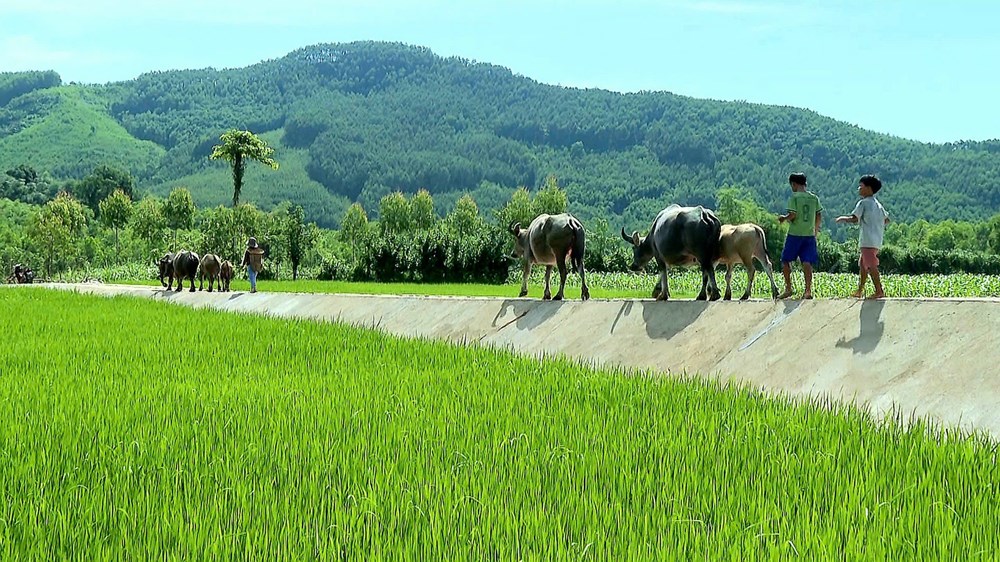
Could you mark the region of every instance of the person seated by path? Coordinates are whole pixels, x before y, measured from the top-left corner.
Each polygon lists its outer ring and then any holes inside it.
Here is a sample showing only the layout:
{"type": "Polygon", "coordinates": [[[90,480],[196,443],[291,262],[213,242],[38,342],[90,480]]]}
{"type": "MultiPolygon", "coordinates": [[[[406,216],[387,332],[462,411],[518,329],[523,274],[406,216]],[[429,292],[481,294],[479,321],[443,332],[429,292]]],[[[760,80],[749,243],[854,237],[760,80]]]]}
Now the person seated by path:
{"type": "Polygon", "coordinates": [[[255,293],[257,276],[262,269],[263,251],[258,244],[255,237],[250,237],[247,244],[247,248],[244,254],[241,266],[247,266],[247,273],[251,288],[251,293],[255,293]]]}
{"type": "Polygon", "coordinates": [[[22,269],[22,265],[18,263],[14,267],[12,274],[6,279],[7,283],[11,283],[20,284],[24,283],[25,278],[24,273],[22,269]]]}
{"type": "Polygon", "coordinates": [[[792,296],[791,265],[796,259],[801,260],[805,285],[803,299],[813,299],[812,288],[813,267],[819,260],[816,239],[820,228],[822,207],[817,196],[806,190],[807,182],[806,174],[794,173],[789,175],[789,184],[793,193],[786,204],[787,212],[777,217],[779,222],[790,222],[782,255],[782,271],[786,288],[779,298],[786,299],[792,296]]]}
{"type": "Polygon", "coordinates": [[[878,269],[879,261],[878,254],[883,242],[885,227],[890,221],[889,214],[875,196],[883,185],[875,175],[866,175],[859,179],[858,193],[861,198],[850,215],[836,217],[836,223],[860,224],[859,245],[860,249],[859,266],[859,288],[850,296],[863,299],[865,286],[868,276],[872,279],[875,289],[871,299],[881,299],[885,296],[878,269]]]}

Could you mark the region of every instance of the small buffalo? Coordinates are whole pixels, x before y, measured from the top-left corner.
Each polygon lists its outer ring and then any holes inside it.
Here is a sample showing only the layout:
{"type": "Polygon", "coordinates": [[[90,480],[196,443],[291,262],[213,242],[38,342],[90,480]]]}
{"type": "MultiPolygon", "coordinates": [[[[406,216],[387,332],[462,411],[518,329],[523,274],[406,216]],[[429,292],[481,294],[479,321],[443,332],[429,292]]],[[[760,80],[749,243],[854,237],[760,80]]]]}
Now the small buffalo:
{"type": "Polygon", "coordinates": [[[213,254],[206,254],[201,258],[198,276],[199,280],[199,291],[204,290],[204,281],[207,276],[209,283],[208,293],[213,291],[213,285],[217,284],[220,291],[222,290],[222,284],[220,279],[221,261],[219,257],[213,254]]]}
{"type": "Polygon", "coordinates": [[[630,237],[622,227],[621,237],[633,246],[633,261],[629,268],[633,271],[641,271],[650,260],[655,259],[661,271],[659,290],[654,290],[654,299],[665,300],[669,299],[668,268],[672,265],[700,264],[702,272],[702,288],[697,300],[718,300],[721,296],[716,281],[714,264],[719,259],[720,247],[721,222],[711,210],[700,207],[681,207],[675,203],[657,213],[647,236],[641,237],[634,231],[630,237]]]}
{"type": "Polygon", "coordinates": [[[197,253],[183,250],[174,255],[173,260],[173,266],[174,276],[178,282],[176,291],[183,291],[183,283],[186,278],[190,281],[190,292],[195,292],[195,280],[198,270],[200,260],[197,253]]]}
{"type": "Polygon", "coordinates": [[[570,258],[574,270],[580,274],[582,289],[581,296],[583,301],[589,299],[589,289],[586,282],[584,265],[585,247],[585,233],[582,223],[571,215],[566,213],[555,215],[541,214],[524,230],[519,223],[510,224],[509,231],[515,238],[513,257],[523,259],[523,277],[520,297],[527,295],[527,283],[533,264],[546,265],[544,294],[543,299],[563,300],[567,274],[566,257],[570,258]],[[560,288],[553,298],[550,289],[550,278],[553,265],[557,266],[560,274],[560,288]]]}
{"type": "Polygon", "coordinates": [[[755,275],[754,257],[760,262],[771,284],[772,298],[777,299],[779,293],[774,279],[772,265],[767,253],[765,233],[761,227],[750,223],[736,225],[725,225],[721,226],[720,243],[720,256],[716,263],[721,263],[727,265],[725,300],[731,300],[732,296],[731,287],[731,282],[733,267],[736,263],[742,263],[747,271],[748,283],[745,293],[741,296],[740,300],[746,300],[750,298],[755,275]]]}
{"type": "Polygon", "coordinates": [[[220,291],[227,292],[230,290],[230,283],[234,275],[233,267],[230,261],[226,260],[223,260],[220,266],[220,291]]]}
{"type": "Polygon", "coordinates": [[[167,253],[159,259],[158,263],[159,275],[159,279],[161,286],[166,287],[169,292],[172,288],[174,275],[173,260],[174,255],[170,253],[167,253]],[[165,276],[169,280],[165,283],[164,281],[165,276]]]}

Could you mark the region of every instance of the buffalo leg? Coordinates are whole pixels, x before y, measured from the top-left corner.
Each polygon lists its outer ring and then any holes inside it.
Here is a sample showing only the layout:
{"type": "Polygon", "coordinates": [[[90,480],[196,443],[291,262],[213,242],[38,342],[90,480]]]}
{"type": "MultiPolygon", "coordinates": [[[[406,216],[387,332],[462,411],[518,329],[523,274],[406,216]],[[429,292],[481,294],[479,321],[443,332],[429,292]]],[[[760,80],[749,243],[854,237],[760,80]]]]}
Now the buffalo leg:
{"type": "MultiPolygon", "coordinates": [[[[201,291],[204,289],[204,275],[199,275],[199,285],[198,290],[201,291]]],[[[210,291],[211,289],[211,279],[210,281],[210,291]]]]}
{"type": "Polygon", "coordinates": [[[772,265],[769,259],[765,253],[763,260],[758,256],[757,258],[760,262],[770,282],[773,299],[777,299],[779,295],[779,291],[774,278],[772,265]]]}
{"type": "Polygon", "coordinates": [[[550,281],[552,267],[551,265],[546,266],[544,282],[544,287],[543,300],[551,300],[550,281]]]}
{"type": "Polygon", "coordinates": [[[733,266],[731,263],[726,263],[726,290],[724,296],[724,300],[728,301],[732,299],[731,282],[732,278],[733,266]]]}
{"type": "Polygon", "coordinates": [[[661,270],[659,289],[660,288],[659,294],[655,296],[656,300],[660,300],[665,301],[669,299],[669,295],[668,274],[667,270],[664,266],[661,270]]]}
{"type": "Polygon", "coordinates": [[[557,265],[560,276],[560,286],[558,291],[553,300],[563,300],[564,296],[564,290],[568,272],[565,261],[566,255],[561,256],[557,256],[557,265]]]}
{"type": "Polygon", "coordinates": [[[581,258],[579,268],[579,274],[581,278],[581,299],[585,301],[589,299],[590,295],[588,286],[586,282],[585,271],[585,267],[581,258]]]}
{"type": "Polygon", "coordinates": [[[531,272],[532,266],[529,260],[525,259],[523,266],[523,276],[521,289],[518,297],[524,297],[528,294],[527,283],[531,272]]]}
{"type": "Polygon", "coordinates": [[[702,290],[698,296],[698,300],[718,300],[721,296],[716,282],[714,266],[711,260],[702,260],[701,262],[702,276],[703,274],[702,290]]]}
{"type": "Polygon", "coordinates": [[[190,283],[190,292],[194,292],[196,291],[195,286],[195,281],[193,276],[192,275],[189,279],[190,283]]]}
{"type": "Polygon", "coordinates": [[[745,292],[740,300],[748,300],[751,296],[756,272],[752,257],[743,260],[744,267],[746,268],[747,274],[747,282],[748,284],[745,292]]]}

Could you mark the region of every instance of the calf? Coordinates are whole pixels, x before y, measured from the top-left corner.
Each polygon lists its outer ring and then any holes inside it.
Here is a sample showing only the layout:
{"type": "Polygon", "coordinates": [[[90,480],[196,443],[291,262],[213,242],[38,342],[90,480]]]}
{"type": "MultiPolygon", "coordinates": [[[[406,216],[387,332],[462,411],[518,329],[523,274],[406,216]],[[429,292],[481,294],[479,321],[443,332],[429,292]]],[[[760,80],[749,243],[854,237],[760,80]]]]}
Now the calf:
{"type": "Polygon", "coordinates": [[[221,262],[220,258],[213,254],[206,254],[200,259],[199,275],[199,291],[203,290],[206,276],[209,281],[209,285],[208,292],[212,292],[214,284],[218,283],[221,292],[221,282],[220,278],[221,262]]]}
{"type": "Polygon", "coordinates": [[[220,267],[220,291],[227,292],[230,290],[230,283],[234,275],[233,268],[231,262],[227,260],[223,260],[220,267]]]}
{"type": "Polygon", "coordinates": [[[732,300],[731,283],[733,267],[736,263],[742,263],[747,271],[748,283],[746,290],[739,300],[746,300],[750,298],[755,275],[754,257],[760,262],[770,282],[772,291],[772,298],[777,299],[779,292],[774,280],[772,265],[766,250],[766,237],[762,228],[754,224],[747,223],[738,225],[722,225],[720,237],[720,255],[716,263],[725,264],[727,268],[726,277],[726,288],[724,300],[732,300]]]}

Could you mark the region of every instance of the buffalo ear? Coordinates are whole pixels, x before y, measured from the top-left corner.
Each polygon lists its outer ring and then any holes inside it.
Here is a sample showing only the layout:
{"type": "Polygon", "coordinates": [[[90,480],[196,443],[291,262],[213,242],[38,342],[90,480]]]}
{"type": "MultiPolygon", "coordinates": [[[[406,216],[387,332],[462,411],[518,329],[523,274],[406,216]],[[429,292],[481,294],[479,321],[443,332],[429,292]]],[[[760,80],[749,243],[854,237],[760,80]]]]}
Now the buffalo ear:
{"type": "Polygon", "coordinates": [[[519,222],[515,222],[510,225],[509,230],[512,235],[517,236],[519,235],[521,229],[520,224],[519,222]]]}
{"type": "Polygon", "coordinates": [[[637,231],[633,231],[631,241],[634,246],[639,246],[640,244],[640,239],[637,231]]]}

